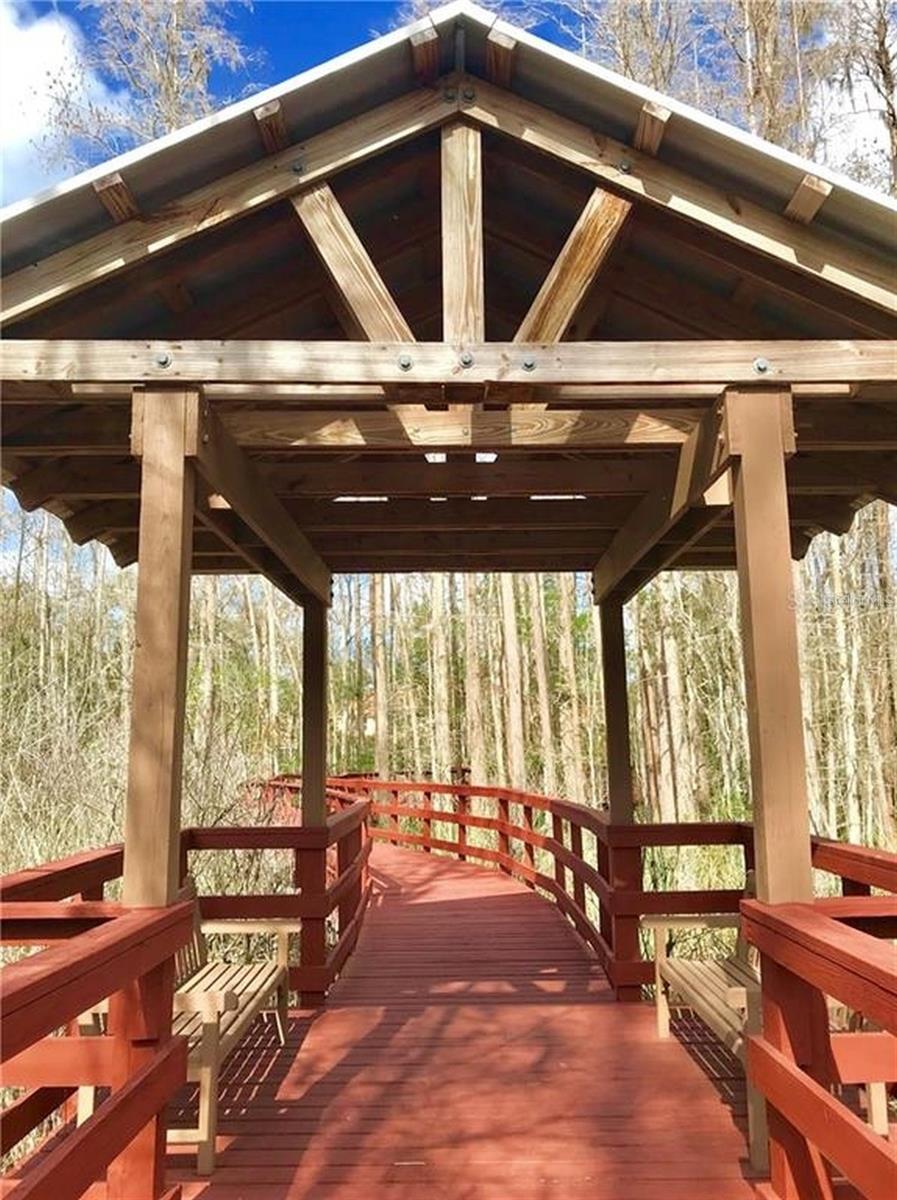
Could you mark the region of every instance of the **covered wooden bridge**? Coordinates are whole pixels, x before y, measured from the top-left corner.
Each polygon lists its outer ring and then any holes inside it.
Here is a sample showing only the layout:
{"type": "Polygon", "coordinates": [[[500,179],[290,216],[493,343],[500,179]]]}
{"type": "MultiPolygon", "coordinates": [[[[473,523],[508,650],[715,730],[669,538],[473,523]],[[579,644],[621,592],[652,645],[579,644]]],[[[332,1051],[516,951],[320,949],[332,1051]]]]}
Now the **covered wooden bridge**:
{"type": "Polygon", "coordinates": [[[139,563],[132,729],[124,843],[3,879],[4,941],[45,948],[3,970],[3,1081],[19,1091],[3,1116],[4,1153],[56,1111],[62,1128],[2,1181],[10,1197],[406,1197],[821,1200],[894,1196],[895,1144],[865,1121],[863,1084],[897,1080],[896,856],[810,839],[792,569],[818,531],[846,532],[857,508],[874,498],[897,501],[895,204],[689,109],[604,72],[463,2],[7,211],[3,223],[3,475],[27,510],[41,505],[62,517],[75,541],[102,540],[120,564],[139,563]],[[332,572],[590,570],[601,615],[609,788],[605,809],[487,786],[326,778],[327,612],[332,572]],[[647,581],[666,568],[738,570],[746,673],[754,824],[654,825],[635,822],[622,606],[647,581]],[[266,823],[182,830],[180,792],[190,573],[246,571],[263,574],[304,608],[303,779],[271,781],[266,823]],[[658,1039],[645,990],[656,978],[638,927],[652,918],[734,914],[742,907],[742,933],[761,956],[762,1020],[744,1042],[750,1085],[768,1104],[769,1168],[748,1163],[742,1070],[697,1020],[679,1020],[671,1040],[658,1039]],[[197,907],[183,892],[191,855],[241,848],[291,852],[295,887],[290,894],[200,897],[202,918],[243,932],[259,924],[281,935],[280,973],[294,994],[284,1046],[270,1013],[239,1026],[250,975],[188,1003],[175,992],[197,907]],[[739,846],[758,891],[657,892],[643,878],[646,846],[739,846]],[[204,1060],[199,1096],[217,1095],[218,1126],[186,1084],[188,1035],[217,1022],[235,1031],[228,1061],[204,1060]],[[841,898],[814,898],[814,868],[842,879],[841,898]],[[855,1014],[849,1031],[830,1031],[826,996],[855,1014]],[[120,900],[103,899],[103,886],[122,877],[120,900]],[[82,1015],[105,1009],[90,1038],[82,1015]]]}

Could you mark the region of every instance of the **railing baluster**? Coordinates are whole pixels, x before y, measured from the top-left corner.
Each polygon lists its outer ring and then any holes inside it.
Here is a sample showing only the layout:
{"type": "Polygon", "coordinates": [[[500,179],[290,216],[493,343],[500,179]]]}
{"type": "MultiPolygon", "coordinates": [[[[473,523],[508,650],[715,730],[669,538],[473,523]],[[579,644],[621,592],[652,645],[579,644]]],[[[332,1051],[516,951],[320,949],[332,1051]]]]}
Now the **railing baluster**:
{"type": "MultiPolygon", "coordinates": [[[[427,841],[423,848],[427,854],[432,853],[432,847],[429,843],[432,839],[432,817],[426,816],[422,820],[423,834],[427,841]]],[[[432,793],[428,791],[423,792],[424,807],[429,810],[432,809],[432,793]]]]}
{"type": "MultiPolygon", "coordinates": [[[[563,846],[564,844],[564,821],[558,813],[552,813],[552,834],[553,840],[563,846]]],[[[554,857],[554,877],[556,882],[562,889],[566,891],[566,871],[564,865],[556,855],[554,857]]]]}
{"type": "Polygon", "coordinates": [[[498,830],[498,851],[504,860],[500,865],[501,869],[507,873],[511,873],[511,860],[510,841],[508,829],[510,822],[509,802],[506,794],[498,797],[497,804],[498,820],[506,827],[498,830]]]}
{"type": "Polygon", "coordinates": [[[456,811],[459,818],[457,825],[458,858],[463,862],[467,861],[466,851],[468,842],[468,830],[466,820],[469,810],[469,797],[465,794],[456,794],[456,811]]]}
{"type": "MultiPolygon", "coordinates": [[[[535,847],[531,841],[523,839],[523,856],[526,867],[533,871],[535,870],[535,847]]],[[[533,821],[533,810],[532,806],[524,803],[523,808],[523,829],[527,832],[532,833],[534,828],[533,821]]],[[[534,882],[531,878],[524,881],[530,886],[534,886],[534,882]]]]}
{"type": "MultiPolygon", "coordinates": [[[[571,852],[579,862],[584,862],[582,827],[575,822],[571,820],[570,824],[571,838],[571,852]]],[[[573,897],[576,905],[586,915],[585,885],[582,878],[578,872],[573,872],[573,897]]]]}

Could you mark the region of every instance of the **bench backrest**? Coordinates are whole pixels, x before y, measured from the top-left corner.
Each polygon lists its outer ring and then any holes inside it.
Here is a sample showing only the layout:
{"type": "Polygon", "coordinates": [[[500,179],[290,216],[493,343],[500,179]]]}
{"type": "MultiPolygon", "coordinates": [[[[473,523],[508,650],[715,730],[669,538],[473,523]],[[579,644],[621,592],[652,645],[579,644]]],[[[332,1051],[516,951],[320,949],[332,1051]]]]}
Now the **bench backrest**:
{"type": "Polygon", "coordinates": [[[194,975],[208,963],[207,943],[201,928],[199,905],[194,880],[188,874],[178,894],[178,900],[190,900],[194,901],[193,918],[193,933],[189,942],[177,952],[175,959],[176,967],[175,987],[179,986],[187,979],[194,975]]]}

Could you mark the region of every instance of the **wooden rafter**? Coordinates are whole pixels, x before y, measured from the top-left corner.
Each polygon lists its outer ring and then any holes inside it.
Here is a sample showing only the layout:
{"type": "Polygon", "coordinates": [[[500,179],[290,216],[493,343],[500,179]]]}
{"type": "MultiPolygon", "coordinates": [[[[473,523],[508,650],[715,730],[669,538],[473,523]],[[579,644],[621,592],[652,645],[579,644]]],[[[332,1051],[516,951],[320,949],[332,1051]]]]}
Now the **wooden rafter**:
{"type": "Polygon", "coordinates": [[[720,383],[724,386],[741,383],[897,383],[897,344],[892,341],[801,341],[573,342],[553,346],[509,343],[481,343],[468,346],[469,360],[461,361],[458,349],[443,343],[379,343],[267,341],[218,342],[86,341],[36,341],[9,339],[0,344],[0,378],[7,381],[128,382],[291,384],[433,384],[506,385],[720,383]]]}
{"type": "Polygon", "coordinates": [[[515,342],[560,342],[564,336],[587,292],[593,285],[623,229],[631,211],[631,203],[597,187],[588,200],[515,335],[515,342]]]}
{"type": "Polygon", "coordinates": [[[641,107],[635,131],[633,137],[633,146],[638,150],[650,155],[656,155],[666,131],[667,124],[671,116],[670,110],[652,101],[646,101],[641,107]]]}
{"type": "Polygon", "coordinates": [[[310,239],[315,251],[361,335],[371,341],[402,342],[414,341],[414,336],[378,271],[329,185],[322,183],[291,198],[293,205],[310,239]]]}
{"type": "Polygon", "coordinates": [[[746,199],[737,198],[641,152],[603,136],[597,139],[590,129],[481,81],[472,100],[463,109],[467,118],[577,167],[632,198],[656,206],[782,263],[796,271],[824,281],[887,312],[897,312],[893,264],[805,228],[746,199]]]}
{"type": "Polygon", "coordinates": [[[274,154],[286,149],[290,145],[290,140],[284,117],[281,103],[279,99],[274,99],[253,109],[253,116],[262,146],[268,154],[274,154]]]}
{"type": "Polygon", "coordinates": [[[485,65],[486,75],[490,82],[500,87],[509,88],[512,79],[517,42],[513,36],[493,27],[489,32],[486,39],[485,65]]]}
{"type": "Polygon", "coordinates": [[[306,140],[301,144],[254,163],[198,189],[159,212],[128,221],[9,275],[4,281],[0,320],[8,322],[40,311],[56,301],[170,249],[184,241],[289,196],[341,170],[433,128],[457,113],[458,104],[422,88],[306,140]]]}

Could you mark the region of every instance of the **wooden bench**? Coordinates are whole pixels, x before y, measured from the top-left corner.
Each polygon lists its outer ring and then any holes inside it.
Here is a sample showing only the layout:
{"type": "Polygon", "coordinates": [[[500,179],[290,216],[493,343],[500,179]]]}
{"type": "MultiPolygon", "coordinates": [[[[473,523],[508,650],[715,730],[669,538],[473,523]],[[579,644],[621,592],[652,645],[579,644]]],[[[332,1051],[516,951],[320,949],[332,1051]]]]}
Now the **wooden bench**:
{"type": "MultiPolygon", "coordinates": [[[[670,958],[667,952],[669,931],[708,928],[740,928],[740,920],[737,914],[712,916],[700,915],[643,918],[642,927],[653,931],[655,948],[655,989],[658,1034],[663,1038],[670,1037],[670,1007],[686,1007],[695,1012],[721,1042],[744,1064],[746,1051],[746,1035],[760,1031],[762,1026],[760,981],[746,942],[739,934],[734,955],[718,960],[670,958]]],[[[759,1171],[768,1171],[768,1141],[765,1104],[761,1095],[747,1083],[748,1143],[751,1163],[759,1171]]]]}
{"type": "MultiPolygon", "coordinates": [[[[176,989],[173,999],[172,1033],[188,1039],[188,1081],[199,1084],[197,1127],[168,1129],[169,1142],[197,1144],[197,1174],[208,1175],[214,1170],[217,1129],[218,1081],[221,1067],[260,1013],[272,1009],[281,1045],[285,1044],[288,1015],[288,936],[296,930],[296,922],[200,922],[198,903],[195,907],[193,939],[176,955],[176,989]],[[204,929],[217,932],[276,932],[278,941],[277,961],[255,964],[229,964],[209,959],[204,929]]],[[[94,1089],[79,1089],[78,1123],[93,1111],[94,1089]]],[[[82,1017],[82,1031],[99,1032],[97,1011],[82,1017]]],[[[192,884],[186,884],[178,899],[196,898],[192,884]]]]}

